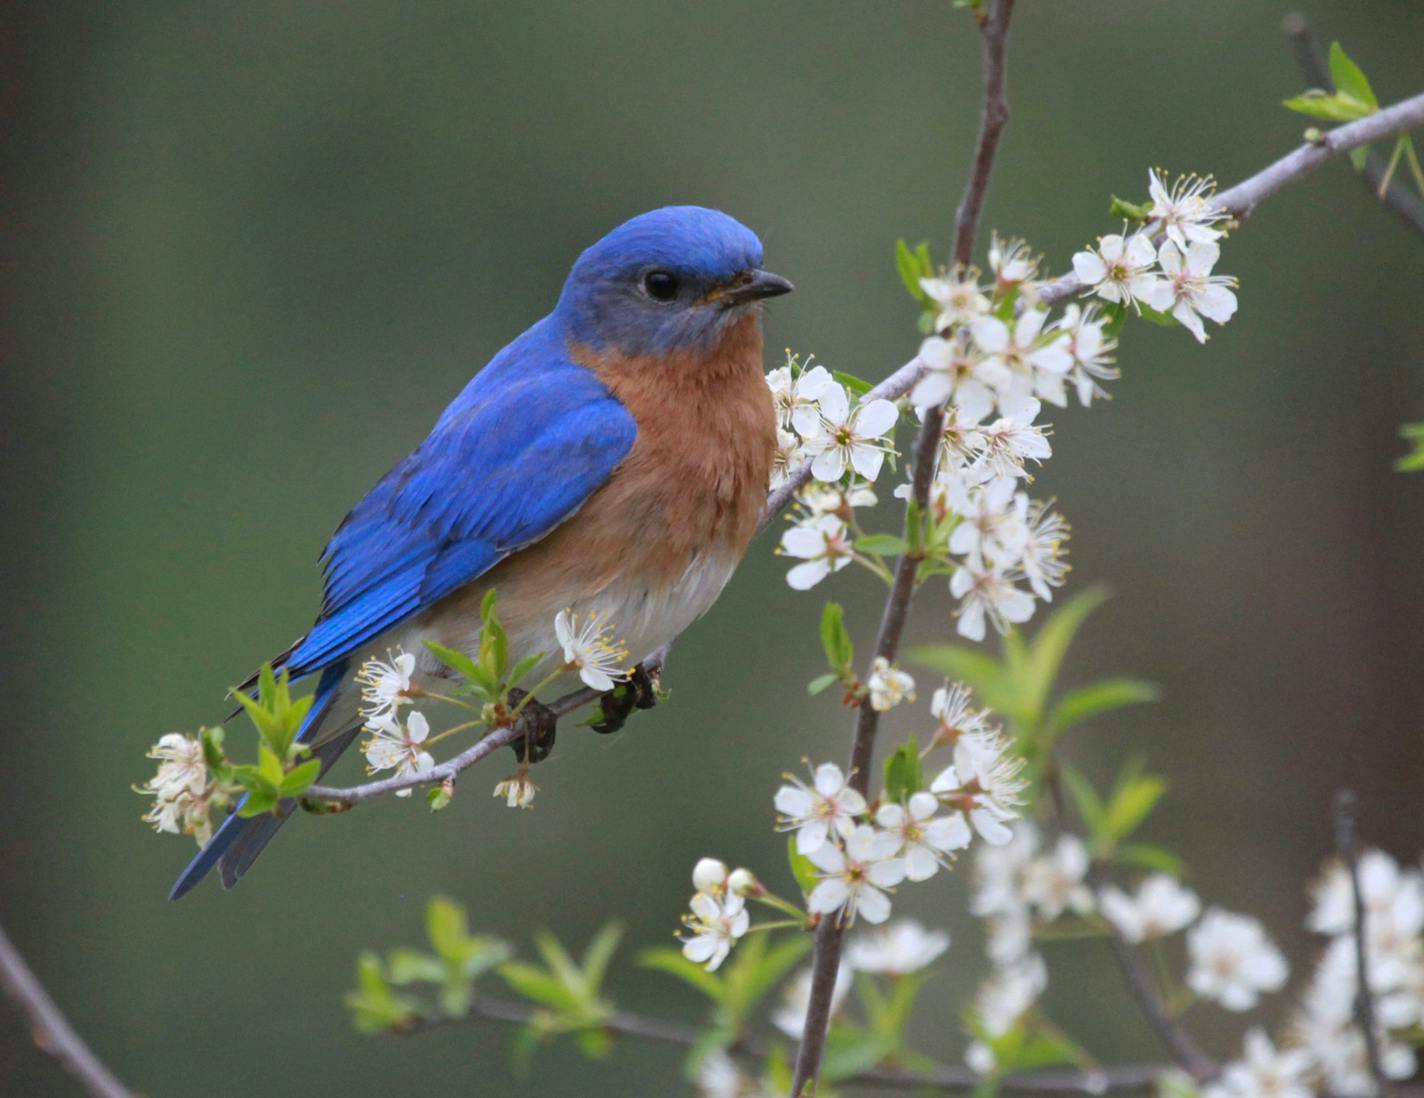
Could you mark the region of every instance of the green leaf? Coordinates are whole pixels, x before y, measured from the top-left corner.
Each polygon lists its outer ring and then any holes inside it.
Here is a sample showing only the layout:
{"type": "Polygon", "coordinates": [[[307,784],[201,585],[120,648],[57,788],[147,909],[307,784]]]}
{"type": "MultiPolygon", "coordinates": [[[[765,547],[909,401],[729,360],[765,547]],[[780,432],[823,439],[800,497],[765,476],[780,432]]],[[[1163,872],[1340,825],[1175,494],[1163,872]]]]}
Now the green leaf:
{"type": "Polygon", "coordinates": [[[597,932],[585,950],[581,965],[585,987],[590,995],[596,995],[601,987],[608,965],[621,940],[623,933],[623,925],[615,920],[607,923],[597,932]]]}
{"type": "Polygon", "coordinates": [[[841,680],[840,673],[830,672],[817,677],[808,684],[808,694],[814,696],[819,694],[841,680]]]}
{"type": "Polygon", "coordinates": [[[424,645],[440,662],[463,677],[474,689],[476,694],[486,701],[495,701],[499,685],[497,679],[490,676],[483,667],[464,653],[429,640],[425,640],[424,645]]]}
{"type": "Polygon", "coordinates": [[[1160,327],[1172,327],[1179,326],[1179,321],[1170,313],[1157,310],[1143,303],[1138,303],[1140,316],[1145,320],[1160,327]]]}
{"type": "Polygon", "coordinates": [[[991,656],[981,650],[960,645],[941,644],[916,646],[910,649],[909,655],[913,661],[961,682],[973,689],[987,706],[1010,715],[1018,710],[1020,703],[1019,691],[1003,666],[991,656]]]}
{"type": "Polygon", "coordinates": [[[507,685],[516,687],[544,658],[545,653],[538,652],[527,656],[516,663],[508,678],[507,685]]]}
{"type": "MultiPolygon", "coordinates": [[[[929,274],[929,269],[923,264],[921,256],[912,251],[904,239],[897,239],[895,247],[895,256],[897,272],[908,293],[917,302],[928,303],[928,296],[920,285],[919,279],[929,274]]],[[[928,245],[923,243],[919,247],[924,250],[924,256],[928,256],[928,245]]]]}
{"type": "Polygon", "coordinates": [[[241,806],[237,809],[237,814],[243,818],[251,818],[271,812],[277,807],[279,799],[277,793],[264,790],[250,790],[241,806]]]}
{"type": "Polygon", "coordinates": [[[447,781],[426,791],[427,802],[432,813],[442,811],[452,802],[454,785],[447,781]]]}
{"type": "Polygon", "coordinates": [[[1154,774],[1128,778],[1119,784],[1107,809],[1104,830],[1112,842],[1116,843],[1136,830],[1156,806],[1167,789],[1167,782],[1154,774]]]}
{"type": "Polygon", "coordinates": [[[446,967],[440,960],[430,954],[407,948],[397,948],[390,952],[388,958],[390,982],[397,985],[405,985],[416,982],[442,983],[446,977],[446,967]]]}
{"type": "Polygon", "coordinates": [[[1424,423],[1406,424],[1400,428],[1400,435],[1414,447],[1414,452],[1396,460],[1394,467],[1396,471],[1409,472],[1424,470],[1424,423]]]}
{"type": "Polygon", "coordinates": [[[209,769],[218,770],[226,769],[227,761],[223,745],[225,732],[221,726],[216,727],[204,727],[199,733],[202,746],[205,763],[209,769]]]}
{"type": "Polygon", "coordinates": [[[844,371],[833,371],[833,377],[855,397],[862,397],[873,388],[873,383],[857,376],[844,371]]]}
{"type": "Polygon", "coordinates": [[[812,947],[809,935],[801,934],[785,938],[772,947],[770,933],[761,933],[743,939],[725,969],[726,988],[723,1003],[726,1019],[737,1028],[748,1018],[767,994],[795,967],[812,947]]]}
{"type": "Polygon", "coordinates": [[[575,1039],[581,1051],[590,1059],[599,1060],[605,1059],[612,1051],[613,1043],[611,1035],[604,1029],[595,1027],[578,1030],[575,1039]]]}
{"type": "Polygon", "coordinates": [[[515,992],[525,998],[548,1007],[559,1013],[575,1012],[580,1005],[578,997],[554,974],[529,963],[516,961],[511,961],[499,966],[498,973],[515,992]]]}
{"type": "Polygon", "coordinates": [[[827,1080],[835,1081],[859,1074],[870,1069],[897,1050],[898,1042],[892,1037],[843,1024],[832,1025],[828,1034],[822,1064],[822,1074],[827,1080]]]}
{"type": "Polygon", "coordinates": [[[1067,601],[1048,618],[1037,632],[1029,648],[1028,660],[1029,666],[1028,680],[1024,685],[1028,699],[1026,706],[1035,717],[1042,713],[1043,705],[1055,682],[1063,660],[1074,638],[1084,622],[1108,597],[1107,590],[1099,585],[1079,593],[1067,601]]]}
{"type": "Polygon", "coordinates": [[[353,1025],[361,1032],[373,1035],[403,1028],[414,1014],[415,1007],[410,1001],[395,995],[385,978],[380,959],[373,951],[362,952],[357,961],[357,988],[346,995],[344,1002],[352,1016],[353,1025]]]}
{"type": "Polygon", "coordinates": [[[314,784],[319,776],[322,765],[320,759],[313,759],[296,767],[285,774],[280,783],[280,792],[283,797],[298,797],[314,784]]]}
{"type": "Polygon", "coordinates": [[[868,535],[855,540],[854,545],[855,550],[864,554],[880,556],[902,556],[907,552],[909,547],[907,541],[899,536],[885,533],[868,535]]]}
{"type": "Polygon", "coordinates": [[[1066,693],[1054,707],[1048,723],[1058,732],[1065,731],[1099,714],[1132,705],[1158,701],[1159,693],[1155,685],[1143,681],[1125,678],[1112,678],[1076,688],[1066,693]]]}
{"type": "Polygon", "coordinates": [[[809,858],[799,852],[796,846],[796,835],[794,832],[788,836],[788,862],[793,877],[803,893],[808,893],[814,889],[819,879],[816,868],[809,858]]]}
{"type": "Polygon", "coordinates": [[[1185,862],[1178,855],[1158,845],[1143,843],[1130,843],[1121,845],[1115,852],[1115,859],[1121,863],[1139,866],[1154,871],[1166,873],[1174,877],[1184,876],[1186,869],[1185,862]]]}
{"type": "Polygon", "coordinates": [[[844,624],[842,606],[836,603],[827,603],[823,611],[820,627],[821,640],[828,663],[832,670],[843,676],[850,675],[854,656],[853,644],[844,624]]]}
{"type": "Polygon", "coordinates": [[[890,800],[902,803],[924,786],[920,759],[915,738],[911,737],[887,758],[884,765],[884,784],[886,797],[890,800]]]}
{"type": "Polygon", "coordinates": [[[427,904],[425,921],[427,936],[437,955],[448,962],[459,963],[468,953],[470,938],[468,931],[468,919],[464,907],[445,896],[437,895],[431,897],[427,904]]]}
{"type": "Polygon", "coordinates": [[[1283,101],[1283,106],[1297,113],[1326,121],[1345,122],[1357,120],[1373,113],[1373,108],[1358,99],[1343,93],[1327,94],[1313,89],[1301,95],[1283,101]]]}
{"type": "Polygon", "coordinates": [[[1356,62],[1348,56],[1338,41],[1333,41],[1330,47],[1328,61],[1331,78],[1338,92],[1348,96],[1376,111],[1379,109],[1378,99],[1372,89],[1366,76],[1356,62]]]}
{"type": "Polygon", "coordinates": [[[1136,222],[1146,221],[1151,215],[1152,203],[1133,203],[1113,195],[1111,199],[1110,214],[1113,218],[1136,222]]]}
{"type": "Polygon", "coordinates": [[[1096,840],[1105,833],[1106,810],[1101,799],[1086,778],[1077,771],[1064,767],[1062,775],[1079,815],[1090,835],[1096,840]]]}
{"type": "Polygon", "coordinates": [[[679,979],[704,995],[715,1003],[721,1003],[724,993],[723,979],[716,974],[707,971],[703,965],[694,962],[683,956],[679,950],[668,947],[656,947],[643,950],[639,955],[638,962],[641,967],[665,973],[679,979]]]}

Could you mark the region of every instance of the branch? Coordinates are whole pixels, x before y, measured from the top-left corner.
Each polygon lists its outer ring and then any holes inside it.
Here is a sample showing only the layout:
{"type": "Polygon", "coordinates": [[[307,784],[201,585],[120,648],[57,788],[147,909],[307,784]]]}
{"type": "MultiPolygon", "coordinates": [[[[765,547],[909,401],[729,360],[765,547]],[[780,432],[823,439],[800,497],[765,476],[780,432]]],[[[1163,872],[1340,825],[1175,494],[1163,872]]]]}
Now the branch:
{"type": "Polygon", "coordinates": [[[53,1058],[87,1093],[98,1098],[132,1098],[131,1093],[93,1052],[69,1023],[4,931],[0,927],[0,982],[12,1000],[29,1021],[34,1041],[41,1051],[53,1058]]]}
{"type": "MultiPolygon", "coordinates": [[[[1014,0],[996,0],[991,13],[980,25],[984,64],[983,112],[976,153],[956,216],[954,260],[966,266],[972,253],[980,213],[998,144],[1008,117],[1004,60],[1014,0]]],[[[791,1088],[792,1098],[800,1098],[809,1084],[813,1091],[823,1055],[842,950],[844,926],[837,918],[825,918],[816,931],[810,995],[791,1088]]],[[[917,580],[921,556],[907,552],[898,563],[892,587],[884,609],[875,648],[876,657],[894,661],[917,580]]],[[[907,505],[907,524],[928,511],[928,499],[943,427],[943,408],[935,407],[926,414],[916,447],[912,484],[912,504],[907,505]]],[[[880,716],[872,706],[862,703],[858,711],[850,759],[850,785],[865,797],[868,793],[870,769],[880,716]]]]}
{"type": "MultiPolygon", "coordinates": [[[[1409,227],[1424,236],[1424,199],[1402,182],[1393,182],[1381,191],[1388,172],[1388,158],[1377,152],[1371,152],[1360,176],[1370,187],[1371,191],[1409,227]]],[[[1319,44],[1307,18],[1302,13],[1292,13],[1285,18],[1281,27],[1291,40],[1301,69],[1309,83],[1325,90],[1334,90],[1334,84],[1319,44]]]]}
{"type": "MultiPolygon", "coordinates": [[[[1376,113],[1322,133],[1317,142],[1307,142],[1254,175],[1214,197],[1214,204],[1240,221],[1248,217],[1258,205],[1329,161],[1360,147],[1393,137],[1424,124],[1424,92],[1382,109],[1376,113]]],[[[1056,304],[1081,291],[1085,286],[1073,275],[1066,275],[1041,286],[1038,299],[1045,305],[1056,304]]]]}
{"type": "Polygon", "coordinates": [[[1375,1021],[1374,997],[1371,991],[1365,930],[1366,911],[1358,862],[1358,830],[1359,800],[1351,790],[1343,789],[1336,794],[1334,807],[1335,843],[1349,877],[1353,899],[1355,954],[1357,969],[1357,988],[1355,1008],[1358,1023],[1362,1031],[1371,1074],[1375,1081],[1377,1098],[1389,1098],[1389,1082],[1383,1069],[1375,1021]]]}
{"type": "MultiPolygon", "coordinates": [[[[1145,1064],[1120,1066],[1096,1071],[1039,1071],[1009,1075],[998,1081],[998,1090],[1030,1095],[1094,1096],[1106,1093],[1151,1090],[1168,1066],[1145,1064]]],[[[869,1069],[839,1081],[842,1085],[874,1085],[882,1088],[954,1093],[973,1091],[983,1086],[985,1078],[966,1068],[938,1067],[919,1072],[888,1068],[869,1069]]],[[[477,994],[465,1015],[415,1015],[397,1031],[408,1036],[436,1028],[478,1020],[524,1025],[548,1013],[526,1002],[477,994]]],[[[615,1009],[597,1024],[606,1033],[693,1048],[702,1044],[706,1031],[696,1026],[615,1009]]],[[[758,1037],[744,1037],[732,1047],[735,1053],[760,1061],[770,1056],[770,1046],[758,1037]]]]}

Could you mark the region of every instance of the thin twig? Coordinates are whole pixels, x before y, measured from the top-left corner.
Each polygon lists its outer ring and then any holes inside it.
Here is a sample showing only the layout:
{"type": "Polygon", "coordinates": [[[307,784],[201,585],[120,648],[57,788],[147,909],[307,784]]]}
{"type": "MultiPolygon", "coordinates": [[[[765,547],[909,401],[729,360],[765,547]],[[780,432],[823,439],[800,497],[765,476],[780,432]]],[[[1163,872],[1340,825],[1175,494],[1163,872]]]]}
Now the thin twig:
{"type": "Polygon", "coordinates": [[[0,980],[9,996],[29,1021],[34,1041],[38,1048],[56,1061],[88,1094],[101,1098],[132,1098],[131,1092],[119,1081],[72,1027],[0,926],[0,980]]]}
{"type": "MultiPolygon", "coordinates": [[[[996,0],[991,13],[980,26],[984,63],[983,111],[975,156],[956,215],[954,262],[966,266],[972,253],[983,202],[999,141],[1008,118],[1004,57],[1014,0],[996,0]]],[[[825,918],[816,932],[808,1005],[791,1088],[792,1098],[801,1098],[809,1085],[813,1094],[824,1051],[840,963],[844,926],[838,918],[825,918]]],[[[875,648],[875,656],[892,662],[897,653],[915,587],[921,557],[907,552],[899,561],[882,616],[875,648]]],[[[916,446],[911,496],[920,515],[926,513],[943,426],[943,408],[935,407],[926,414],[916,446]]],[[[863,703],[858,710],[850,758],[850,785],[864,796],[868,791],[872,757],[879,724],[879,712],[863,703]]]]}
{"type": "MultiPolygon", "coordinates": [[[[1394,180],[1380,193],[1388,173],[1388,157],[1378,152],[1370,152],[1360,176],[1373,193],[1407,225],[1424,236],[1424,198],[1402,181],[1394,180]]],[[[1307,81],[1326,91],[1334,90],[1334,84],[1322,50],[1306,16],[1301,13],[1292,13],[1283,20],[1282,29],[1291,40],[1300,67],[1307,81]]]]}
{"type": "MultiPolygon", "coordinates": [[[[1364,118],[1336,127],[1321,134],[1318,141],[1305,143],[1247,179],[1214,197],[1214,204],[1241,222],[1263,202],[1328,162],[1357,148],[1375,143],[1424,125],[1424,92],[1396,103],[1364,118]]],[[[1040,286],[1038,297],[1043,305],[1057,304],[1086,288],[1076,276],[1069,274],[1040,286]]]]}
{"type": "Polygon", "coordinates": [[[1358,830],[1359,806],[1358,798],[1351,790],[1341,789],[1336,794],[1334,806],[1335,844],[1349,877],[1352,893],[1357,986],[1355,1006],[1356,1018],[1362,1032],[1370,1070],[1376,1084],[1378,1098],[1388,1098],[1389,1082],[1383,1069],[1375,1020],[1375,1007],[1370,981],[1366,932],[1366,910],[1359,867],[1359,851],[1358,830]]]}
{"type": "MultiPolygon", "coordinates": [[[[1091,1095],[1149,1090],[1168,1068],[1160,1064],[1121,1065],[1097,1071],[1040,1071],[1008,1075],[998,1082],[998,1091],[1031,1095],[1091,1095]]],[[[872,1085],[884,1088],[954,1093],[972,1091],[983,1086],[984,1078],[968,1068],[940,1066],[919,1072],[890,1068],[873,1068],[839,1081],[843,1085],[872,1085]]],[[[415,1015],[406,1020],[394,1031],[407,1036],[435,1028],[481,1020],[524,1025],[545,1013],[531,1003],[482,995],[475,996],[466,1015],[415,1015]]],[[[667,1043],[690,1048],[704,1043],[705,1030],[700,1027],[616,1009],[599,1020],[597,1027],[610,1034],[667,1043]]],[[[743,1036],[732,1048],[737,1054],[760,1062],[771,1054],[771,1044],[755,1036],[743,1036]]]]}

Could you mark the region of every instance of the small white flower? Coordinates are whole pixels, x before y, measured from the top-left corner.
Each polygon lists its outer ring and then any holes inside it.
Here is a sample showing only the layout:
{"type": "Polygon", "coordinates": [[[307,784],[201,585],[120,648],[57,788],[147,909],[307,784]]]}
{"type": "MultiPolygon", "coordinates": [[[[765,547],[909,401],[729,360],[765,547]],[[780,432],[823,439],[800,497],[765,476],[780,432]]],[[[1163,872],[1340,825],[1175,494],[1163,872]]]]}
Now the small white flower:
{"type": "Polygon", "coordinates": [[[782,817],[778,830],[797,830],[797,851],[808,856],[825,845],[832,829],[843,838],[849,837],[856,828],[856,818],[866,812],[867,806],[861,794],[847,784],[847,778],[836,764],[824,763],[815,768],[810,788],[791,774],[784,775],[791,784],[781,786],[775,794],[774,805],[782,817]]]}
{"type": "Polygon", "coordinates": [[[971,268],[960,277],[953,275],[920,279],[920,286],[939,308],[935,320],[936,331],[943,331],[952,327],[968,323],[988,310],[990,303],[988,298],[981,290],[977,281],[977,271],[971,268]]]}
{"type": "Polygon", "coordinates": [[[807,590],[829,575],[844,567],[851,561],[853,553],[847,524],[835,514],[812,514],[802,519],[783,533],[779,549],[787,555],[803,559],[802,563],[791,568],[786,577],[789,585],[795,590],[807,590]]]}
{"type": "Polygon", "coordinates": [[[981,563],[970,562],[958,567],[951,576],[950,589],[952,595],[961,600],[958,610],[957,632],[969,640],[984,640],[986,616],[1000,634],[1007,632],[1010,625],[1025,622],[1033,615],[1034,597],[1015,586],[1011,578],[997,568],[981,563]]]}
{"type": "Polygon", "coordinates": [[[1191,964],[1187,977],[1187,985],[1199,995],[1233,1011],[1246,1011],[1255,1006],[1262,991],[1279,991],[1288,977],[1288,967],[1284,957],[1267,937],[1260,922],[1253,918],[1212,907],[1188,934],[1187,941],[1191,964]]]}
{"type": "Polygon", "coordinates": [[[627,680],[629,653],[626,644],[613,636],[613,625],[597,610],[589,612],[581,625],[577,614],[567,609],[559,612],[555,619],[556,638],[562,648],[565,669],[577,669],[581,680],[590,688],[601,691],[612,690],[616,683],[627,680]]]}
{"type": "Polygon", "coordinates": [[[902,919],[877,930],[863,933],[851,940],[846,947],[846,960],[853,969],[862,972],[896,976],[912,974],[929,966],[950,947],[950,935],[942,930],[928,930],[914,919],[902,919]]]}
{"type": "Polygon", "coordinates": [[[1052,601],[1052,588],[1063,585],[1070,566],[1065,559],[1067,551],[1064,545],[1070,533],[1070,525],[1060,514],[1049,509],[1049,505],[1039,501],[1030,502],[1021,494],[1017,500],[1027,504],[1026,537],[1019,551],[1019,567],[1036,595],[1045,601],[1052,601]]]}
{"type": "Polygon", "coordinates": [[[820,365],[804,370],[793,379],[790,367],[784,366],[768,374],[768,384],[771,388],[780,426],[794,430],[803,437],[809,437],[819,431],[820,413],[817,402],[827,389],[836,384],[831,374],[820,365]]]}
{"type": "MultiPolygon", "coordinates": [[[[1391,855],[1376,849],[1368,849],[1361,854],[1358,864],[1367,932],[1367,944],[1381,945],[1373,940],[1383,931],[1391,938],[1414,937],[1424,931],[1424,876],[1418,871],[1402,871],[1391,855]]],[[[1353,888],[1346,868],[1336,860],[1315,887],[1315,905],[1307,922],[1308,928],[1317,933],[1333,935],[1352,934],[1355,925],[1353,888]]]]}
{"type": "Polygon", "coordinates": [[[529,779],[527,771],[522,771],[497,783],[493,791],[493,796],[504,800],[509,808],[531,808],[538,790],[537,786],[529,779]]]}
{"type": "Polygon", "coordinates": [[[683,955],[695,963],[704,964],[708,971],[715,971],[727,957],[735,941],[746,933],[751,919],[740,896],[731,895],[721,902],[704,892],[698,892],[691,900],[691,914],[684,916],[684,923],[692,937],[683,938],[683,955]]]}
{"type": "Polygon", "coordinates": [[[1042,332],[1047,315],[1044,310],[1029,308],[1019,315],[1012,328],[997,317],[985,316],[975,321],[971,328],[974,342],[985,353],[980,369],[997,376],[1000,409],[1005,415],[1020,419],[1025,402],[1037,396],[1060,406],[1066,404],[1064,377],[1072,368],[1073,360],[1067,349],[1068,337],[1062,332],[1042,332]]]}
{"type": "Polygon", "coordinates": [[[1012,832],[1005,823],[1016,818],[1027,782],[1021,777],[1026,761],[1012,752],[1010,742],[1000,734],[987,734],[960,737],[954,748],[954,764],[941,772],[931,784],[930,791],[940,795],[944,803],[965,813],[977,832],[991,845],[1004,845],[1012,839],[1012,832]]]}
{"type": "Polygon", "coordinates": [[[1014,916],[1027,910],[1026,883],[1029,869],[1039,850],[1039,832],[1031,821],[1024,820],[1014,831],[1012,841],[1006,844],[980,847],[975,862],[975,886],[970,906],[971,913],[979,917],[1014,916]]]}
{"type": "Polygon", "coordinates": [[[878,712],[885,712],[906,701],[912,702],[916,699],[914,678],[909,674],[894,667],[884,657],[875,657],[867,684],[870,706],[878,712]]]}
{"type": "Polygon", "coordinates": [[[797,496],[797,501],[812,515],[832,514],[848,524],[856,508],[875,506],[878,501],[874,490],[868,485],[854,482],[848,485],[811,481],[797,496]]]}
{"type": "Polygon", "coordinates": [[[1315,1091],[1308,1081],[1312,1065],[1311,1052],[1305,1049],[1277,1049],[1261,1028],[1254,1028],[1246,1033],[1243,1045],[1243,1059],[1226,1065],[1217,1081],[1202,1089],[1203,1098],[1313,1098],[1315,1091]]]}
{"type": "Polygon", "coordinates": [[[777,443],[773,455],[770,483],[772,489],[778,488],[785,484],[800,466],[806,457],[798,437],[782,427],[777,427],[777,443]]]}
{"type": "Polygon", "coordinates": [[[1016,964],[1002,967],[995,972],[991,980],[982,985],[975,1000],[975,1008],[980,1026],[993,1038],[1006,1034],[1036,1001],[1046,988],[1048,979],[1046,966],[1040,954],[1032,953],[1016,964]]]}
{"type": "MultiPolygon", "coordinates": [[[[368,722],[365,727],[373,736],[360,746],[371,772],[394,768],[397,777],[426,773],[435,766],[433,756],[421,746],[429,735],[429,725],[425,715],[413,711],[403,724],[395,713],[368,722]]],[[[397,797],[409,797],[412,791],[405,788],[396,792],[397,797]]]]}
{"type": "Polygon", "coordinates": [[[1098,382],[1116,380],[1121,373],[1113,364],[1112,352],[1117,348],[1117,341],[1103,334],[1105,324],[1094,306],[1083,308],[1074,303],[1065,307],[1063,314],[1052,329],[1064,333],[1068,338],[1066,348],[1074,363],[1068,379],[1074,384],[1081,404],[1087,408],[1094,397],[1107,398],[1108,394],[1098,382]]]}
{"type": "Polygon", "coordinates": [[[988,711],[975,710],[972,706],[972,696],[968,689],[961,684],[947,682],[933,692],[930,707],[931,713],[939,722],[933,738],[934,745],[953,745],[962,735],[987,733],[990,729],[987,723],[988,711]]]}
{"type": "Polygon", "coordinates": [[[899,413],[892,402],[880,399],[857,405],[852,411],[845,389],[836,383],[826,388],[819,399],[820,423],[817,433],[806,438],[805,449],[813,458],[812,474],[816,479],[831,482],[839,480],[849,466],[867,481],[873,482],[877,477],[890,446],[883,438],[895,425],[899,413]]]}
{"type": "Polygon", "coordinates": [[[963,815],[958,813],[936,817],[940,804],[934,793],[920,791],[911,795],[906,806],[893,802],[882,804],[876,814],[876,823],[899,841],[898,855],[904,860],[905,877],[914,882],[926,880],[933,876],[942,864],[948,865],[953,852],[967,847],[971,840],[971,831],[963,815]]]}
{"type": "Polygon", "coordinates": [[[1169,241],[1163,245],[1158,258],[1166,277],[1144,300],[1154,308],[1164,312],[1168,311],[1202,343],[1208,339],[1201,317],[1205,317],[1221,325],[1227,323],[1237,310],[1237,299],[1231,288],[1236,285],[1235,279],[1228,276],[1212,275],[1211,271],[1219,257],[1219,246],[1214,243],[1191,243],[1184,253],[1169,241]]]}
{"type": "Polygon", "coordinates": [[[174,800],[185,793],[195,797],[202,795],[208,783],[208,774],[201,738],[174,732],[163,735],[147,753],[147,757],[159,762],[156,774],[143,787],[142,792],[153,794],[161,800],[174,800]]]}
{"type": "Polygon", "coordinates": [[[1018,239],[1002,240],[997,234],[993,234],[988,252],[988,265],[996,280],[998,290],[1005,290],[1030,282],[1037,277],[1038,261],[1031,253],[1025,241],[1018,239]]]}
{"type": "Polygon", "coordinates": [[[821,879],[808,896],[808,911],[813,914],[828,915],[839,911],[842,926],[851,924],[859,914],[873,924],[883,923],[890,915],[891,903],[886,891],[905,879],[904,862],[896,856],[899,844],[897,836],[878,831],[867,823],[857,826],[846,838],[844,850],[832,843],[825,843],[806,854],[821,873],[821,879]]]}
{"type": "MultiPolygon", "coordinates": [[[[993,916],[986,920],[985,953],[992,963],[999,967],[1017,964],[1032,953],[1034,925],[1029,909],[1025,906],[1005,913],[993,916]]],[[[985,846],[984,850],[1003,849],[985,846]]]]}
{"type": "MultiPolygon", "coordinates": [[[[801,1040],[809,1006],[813,974],[811,968],[801,969],[785,986],[781,1003],[770,1017],[774,1025],[793,1040],[801,1040]]],[[[831,997],[831,1015],[835,1014],[840,1008],[851,986],[853,974],[849,966],[843,962],[838,969],[831,997]]]]}
{"type": "Polygon", "coordinates": [[[1062,835],[1051,852],[1030,864],[1024,884],[1024,894],[1038,909],[1045,922],[1054,921],[1065,909],[1081,915],[1091,912],[1094,906],[1092,894],[1085,883],[1090,860],[1086,847],[1075,835],[1062,835]]]}
{"type": "Polygon", "coordinates": [[[749,1098],[753,1092],[749,1089],[752,1084],[742,1073],[734,1060],[726,1053],[720,1050],[714,1050],[701,1057],[697,1067],[696,1084],[703,1098],[749,1098]]]}
{"type": "Polygon", "coordinates": [[[927,370],[911,392],[911,404],[919,410],[952,401],[959,410],[962,421],[967,424],[979,423],[992,412],[995,402],[994,382],[1007,380],[1006,375],[992,367],[985,367],[983,355],[959,337],[946,338],[932,335],[922,342],[918,357],[927,370]]]}
{"type": "Polygon", "coordinates": [[[1101,912],[1127,941],[1137,943],[1167,936],[1188,926],[1201,911],[1200,900],[1193,891],[1182,886],[1172,877],[1163,873],[1154,873],[1141,883],[1133,897],[1114,887],[1104,888],[1100,896],[1101,912]]]}
{"type": "Polygon", "coordinates": [[[1086,287],[1108,302],[1132,305],[1137,299],[1149,299],[1160,281],[1151,270],[1157,258],[1156,250],[1146,232],[1136,232],[1129,239],[1115,233],[1100,237],[1097,248],[1078,252],[1072,258],[1075,275],[1086,287]]]}
{"type": "Polygon", "coordinates": [[[725,863],[717,859],[704,857],[695,864],[692,873],[692,880],[696,891],[708,894],[716,898],[726,894],[729,871],[725,863]]]}
{"type": "Polygon", "coordinates": [[[951,535],[948,546],[950,553],[967,556],[977,563],[987,561],[1002,568],[1012,567],[1021,560],[1029,534],[1025,519],[1026,507],[1020,508],[1014,506],[1016,480],[1002,476],[968,491],[967,497],[958,509],[962,519],[951,535]]]}
{"type": "Polygon", "coordinates": [[[1149,170],[1149,193],[1152,203],[1147,226],[1148,231],[1162,230],[1168,240],[1184,251],[1192,243],[1212,243],[1223,235],[1223,231],[1214,227],[1228,216],[1210,200],[1215,188],[1214,179],[1192,175],[1179,177],[1169,190],[1164,177],[1155,170],[1149,170]]]}
{"type": "Polygon", "coordinates": [[[354,681],[362,686],[362,697],[361,715],[368,721],[395,714],[403,706],[412,703],[410,693],[416,661],[413,654],[398,651],[388,662],[372,658],[363,663],[354,681]]]}
{"type": "Polygon", "coordinates": [[[1052,455],[1045,428],[1032,424],[1040,408],[1038,401],[1028,401],[1023,408],[1024,418],[1016,419],[1005,417],[982,429],[978,436],[979,450],[975,457],[973,465],[983,479],[1002,477],[1027,479],[1026,463],[1030,461],[1040,464],[1052,455]]]}

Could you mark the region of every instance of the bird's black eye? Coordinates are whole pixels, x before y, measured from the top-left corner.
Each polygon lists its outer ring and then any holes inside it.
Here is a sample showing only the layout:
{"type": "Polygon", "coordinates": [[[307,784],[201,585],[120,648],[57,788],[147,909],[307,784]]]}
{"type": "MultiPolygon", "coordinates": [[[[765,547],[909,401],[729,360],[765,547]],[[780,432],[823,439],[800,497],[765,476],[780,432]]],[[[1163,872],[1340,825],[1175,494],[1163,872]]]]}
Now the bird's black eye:
{"type": "Polygon", "coordinates": [[[663,270],[654,270],[647,273],[643,279],[643,286],[648,295],[657,301],[662,302],[672,301],[677,295],[679,287],[678,279],[670,272],[663,270]]]}

